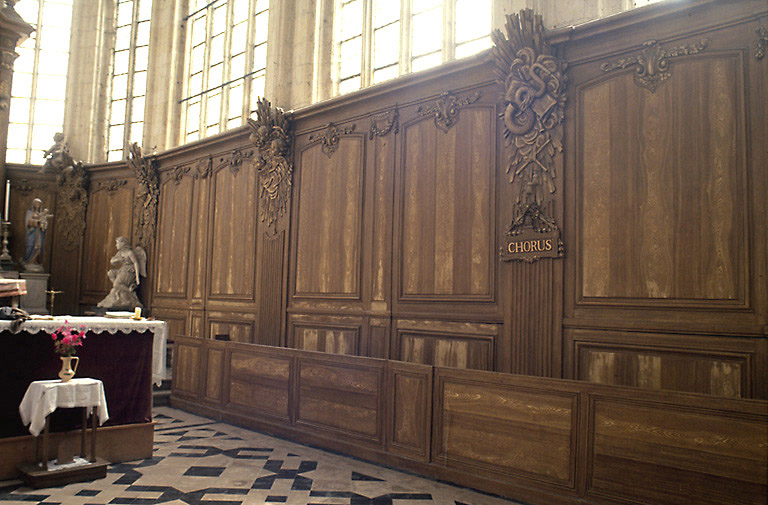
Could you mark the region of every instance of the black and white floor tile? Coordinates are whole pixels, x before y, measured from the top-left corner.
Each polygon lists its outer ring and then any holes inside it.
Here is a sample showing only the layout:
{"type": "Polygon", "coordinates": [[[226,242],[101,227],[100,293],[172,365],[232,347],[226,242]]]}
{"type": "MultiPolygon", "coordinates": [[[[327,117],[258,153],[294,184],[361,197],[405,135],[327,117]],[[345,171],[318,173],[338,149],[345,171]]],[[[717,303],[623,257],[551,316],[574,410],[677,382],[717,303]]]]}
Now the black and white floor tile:
{"type": "Polygon", "coordinates": [[[126,505],[270,505],[275,504],[298,505],[514,505],[515,502],[453,486],[271,437],[167,407],[156,407],[154,413],[156,424],[153,458],[111,465],[106,478],[49,489],[33,490],[16,483],[0,483],[0,504],[89,505],[121,504],[126,505]]]}

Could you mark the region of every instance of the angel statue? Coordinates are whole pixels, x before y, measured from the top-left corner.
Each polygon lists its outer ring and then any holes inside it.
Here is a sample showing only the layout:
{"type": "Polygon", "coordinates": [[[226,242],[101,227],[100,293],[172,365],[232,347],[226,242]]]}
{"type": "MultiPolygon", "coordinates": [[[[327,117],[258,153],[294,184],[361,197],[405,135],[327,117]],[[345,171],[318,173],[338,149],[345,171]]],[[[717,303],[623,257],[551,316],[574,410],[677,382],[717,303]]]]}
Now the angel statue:
{"type": "Polygon", "coordinates": [[[108,270],[108,276],[114,285],[109,294],[98,303],[98,307],[116,309],[131,309],[143,306],[139,301],[135,291],[140,283],[140,277],[146,277],[146,251],[141,247],[132,248],[128,240],[121,236],[116,239],[117,252],[109,261],[115,268],[108,270]]]}

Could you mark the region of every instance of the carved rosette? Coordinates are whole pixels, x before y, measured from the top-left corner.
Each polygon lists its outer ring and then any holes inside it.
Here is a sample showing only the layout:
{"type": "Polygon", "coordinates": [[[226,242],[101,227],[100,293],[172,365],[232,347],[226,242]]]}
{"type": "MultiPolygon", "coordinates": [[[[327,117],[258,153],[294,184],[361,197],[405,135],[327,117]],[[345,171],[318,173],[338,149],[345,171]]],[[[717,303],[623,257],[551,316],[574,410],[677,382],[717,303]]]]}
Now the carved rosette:
{"type": "MultiPolygon", "coordinates": [[[[566,94],[566,63],[555,57],[553,49],[544,41],[541,16],[534,15],[532,10],[527,9],[507,17],[506,38],[498,29],[492,33],[497,81],[502,88],[505,109],[502,113],[508,158],[506,172],[517,193],[513,219],[507,231],[507,246],[510,238],[532,231],[534,237],[552,239],[549,248],[539,251],[535,258],[562,256],[562,245],[559,239],[559,230],[554,219],[546,214],[545,207],[556,189],[555,156],[562,151],[563,123],[566,94]]],[[[506,245],[502,250],[502,259],[528,259],[515,257],[515,251],[507,251],[506,245]]]]}
{"type": "Polygon", "coordinates": [[[639,54],[607,63],[601,64],[601,70],[605,72],[634,66],[634,80],[637,85],[655,92],[657,86],[672,76],[669,66],[669,60],[683,56],[699,54],[711,43],[708,39],[702,39],[699,43],[691,45],[683,45],[668,49],[662,48],[658,42],[652,39],[643,43],[643,48],[639,54]]]}
{"type": "Polygon", "coordinates": [[[475,102],[480,98],[481,92],[476,92],[462,99],[460,99],[450,92],[443,92],[433,105],[428,106],[422,105],[417,108],[417,114],[421,116],[433,116],[435,126],[445,133],[458,122],[460,108],[475,102]]]}
{"type": "Polygon", "coordinates": [[[58,189],[56,210],[56,225],[64,239],[63,247],[68,250],[73,250],[82,242],[86,225],[86,213],[88,201],[88,193],[89,177],[81,161],[72,165],[71,171],[68,167],[57,177],[58,189]]]}
{"type": "Polygon", "coordinates": [[[290,115],[285,113],[282,109],[272,107],[270,102],[265,99],[259,99],[257,106],[257,120],[248,119],[248,125],[251,131],[250,140],[257,150],[254,159],[254,163],[258,171],[260,186],[260,220],[267,224],[267,229],[276,232],[277,222],[287,211],[292,181],[293,165],[288,159],[291,143],[291,122],[290,115]]]}
{"type": "Polygon", "coordinates": [[[157,219],[157,211],[159,195],[159,182],[157,170],[153,158],[142,156],[142,151],[136,142],[130,146],[130,151],[127,160],[128,166],[136,173],[137,184],[136,197],[134,205],[135,222],[136,226],[134,232],[135,238],[133,242],[146,250],[150,249],[154,239],[157,219]]]}

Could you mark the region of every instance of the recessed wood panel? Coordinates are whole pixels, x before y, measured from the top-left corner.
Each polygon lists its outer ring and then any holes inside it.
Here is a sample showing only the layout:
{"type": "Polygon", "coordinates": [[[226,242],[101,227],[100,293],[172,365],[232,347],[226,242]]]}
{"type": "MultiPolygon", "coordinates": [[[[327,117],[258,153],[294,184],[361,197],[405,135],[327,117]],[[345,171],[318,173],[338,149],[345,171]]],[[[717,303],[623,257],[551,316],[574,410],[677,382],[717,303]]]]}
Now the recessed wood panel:
{"type": "Polygon", "coordinates": [[[401,264],[399,295],[401,299],[490,299],[494,292],[495,255],[493,249],[495,228],[494,203],[494,154],[495,142],[491,141],[495,120],[493,110],[486,108],[462,109],[459,122],[445,133],[437,128],[431,118],[421,120],[406,127],[404,133],[400,185],[401,203],[400,260],[401,264]]]}
{"type": "Polygon", "coordinates": [[[112,267],[109,261],[116,252],[115,241],[117,237],[123,236],[132,241],[134,192],[132,187],[127,185],[113,191],[104,189],[90,193],[86,221],[85,244],[83,249],[82,284],[81,289],[83,295],[104,296],[111,290],[112,285],[107,275],[108,270],[112,267]]]}
{"type": "Polygon", "coordinates": [[[298,188],[298,203],[295,281],[295,296],[321,296],[325,298],[359,298],[360,294],[363,183],[365,170],[363,137],[359,135],[343,135],[336,151],[330,156],[325,155],[319,142],[301,152],[298,188]]]}
{"type": "Polygon", "coordinates": [[[688,504],[765,503],[768,475],[768,433],[765,416],[736,416],[720,410],[674,408],[643,402],[624,402],[619,400],[596,398],[593,404],[593,422],[594,438],[590,448],[591,468],[588,490],[623,496],[641,503],[688,504]]]}
{"type": "Polygon", "coordinates": [[[574,481],[575,450],[573,428],[577,395],[525,388],[494,386],[487,382],[480,386],[472,382],[465,382],[441,375],[439,379],[439,410],[436,418],[440,424],[434,452],[435,456],[448,464],[461,463],[483,471],[526,474],[532,477],[571,486],[574,481]]]}
{"type": "Polygon", "coordinates": [[[388,424],[389,434],[389,448],[393,452],[424,460],[428,459],[431,427],[432,367],[419,365],[390,362],[388,368],[389,420],[388,424]]]}
{"type": "Polygon", "coordinates": [[[382,390],[383,366],[346,365],[343,363],[321,362],[302,357],[299,361],[298,376],[298,398],[296,424],[308,425],[341,433],[346,436],[361,438],[378,443],[382,442],[382,390]]]}
{"type": "Polygon", "coordinates": [[[209,317],[208,320],[208,338],[215,339],[219,336],[226,338],[230,341],[237,342],[252,343],[254,330],[254,325],[253,321],[248,321],[209,317]]]}
{"type": "Polygon", "coordinates": [[[396,323],[394,346],[396,356],[399,360],[443,367],[464,368],[484,370],[493,370],[495,362],[495,348],[500,329],[498,325],[475,323],[463,323],[439,321],[413,321],[401,320],[396,323]]]}
{"type": "Polygon", "coordinates": [[[177,180],[172,179],[162,185],[159,201],[159,210],[155,252],[156,256],[155,283],[155,294],[163,296],[186,297],[190,247],[191,224],[193,219],[192,210],[193,205],[194,181],[191,177],[185,177],[177,180]]]}
{"type": "Polygon", "coordinates": [[[200,393],[201,367],[201,362],[200,358],[201,348],[199,345],[190,345],[176,342],[174,350],[173,377],[172,386],[174,394],[179,393],[183,395],[190,395],[197,397],[200,393]]]}
{"type": "Polygon", "coordinates": [[[653,93],[636,85],[630,70],[578,90],[579,143],[581,184],[578,192],[580,233],[578,249],[580,276],[579,295],[583,302],[593,299],[636,300],[637,304],[667,305],[675,301],[704,301],[741,305],[747,303],[746,283],[748,266],[747,227],[743,79],[744,70],[740,53],[685,58],[675,61],[674,75],[653,93]]]}
{"type": "Polygon", "coordinates": [[[219,403],[222,399],[222,393],[224,369],[224,350],[223,349],[206,349],[206,366],[205,399],[219,403]]]}
{"type": "Polygon", "coordinates": [[[245,162],[235,171],[228,165],[214,173],[213,178],[211,232],[209,242],[210,258],[209,299],[227,299],[249,301],[255,300],[256,287],[255,283],[258,212],[258,190],[257,186],[258,178],[250,163],[245,162]]]}
{"type": "Polygon", "coordinates": [[[291,358],[287,356],[269,356],[262,353],[254,353],[234,351],[231,356],[229,387],[229,400],[232,404],[241,406],[287,420],[289,416],[289,398],[291,363],[291,358]]]}
{"type": "Polygon", "coordinates": [[[255,343],[266,345],[285,345],[283,336],[281,334],[283,316],[282,311],[284,291],[283,287],[285,231],[281,231],[275,237],[263,237],[262,246],[259,303],[259,317],[258,332],[255,336],[255,343]]]}
{"type": "Polygon", "coordinates": [[[335,354],[343,354],[354,355],[358,354],[360,346],[360,327],[355,327],[315,325],[295,324],[293,324],[293,337],[294,347],[298,349],[323,352],[335,354]]]}

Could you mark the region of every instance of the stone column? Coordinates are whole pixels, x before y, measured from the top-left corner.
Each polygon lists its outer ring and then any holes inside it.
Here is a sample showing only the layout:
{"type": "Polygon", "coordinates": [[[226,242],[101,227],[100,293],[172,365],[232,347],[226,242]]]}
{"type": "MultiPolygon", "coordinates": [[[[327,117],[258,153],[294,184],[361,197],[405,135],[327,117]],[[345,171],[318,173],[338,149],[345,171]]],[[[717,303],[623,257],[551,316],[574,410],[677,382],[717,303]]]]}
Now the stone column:
{"type": "Polygon", "coordinates": [[[1,4],[0,9],[0,205],[5,199],[5,188],[6,170],[5,163],[9,118],[9,109],[11,94],[13,64],[18,55],[15,51],[16,46],[25,39],[33,32],[33,27],[26,23],[14,10],[15,0],[0,0],[1,4]]]}

